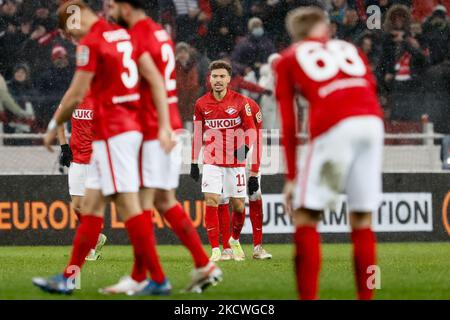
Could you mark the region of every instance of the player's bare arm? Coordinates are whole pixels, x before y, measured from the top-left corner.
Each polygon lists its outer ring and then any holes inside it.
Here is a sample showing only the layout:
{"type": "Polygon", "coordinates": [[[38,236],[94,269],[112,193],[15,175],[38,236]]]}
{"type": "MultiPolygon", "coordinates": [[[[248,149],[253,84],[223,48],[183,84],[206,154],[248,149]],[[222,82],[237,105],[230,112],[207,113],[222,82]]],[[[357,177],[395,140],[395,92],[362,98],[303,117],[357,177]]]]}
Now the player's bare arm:
{"type": "Polygon", "coordinates": [[[55,113],[48,127],[47,132],[44,138],[44,144],[50,152],[53,152],[51,145],[54,142],[57,135],[57,127],[61,125],[70,119],[75,108],[82,102],[90,87],[94,74],[95,73],[83,71],[76,71],[71,84],[69,88],[66,92],[62,100],[58,109],[55,113]]]}
{"type": "Polygon", "coordinates": [[[65,133],[65,129],[64,125],[59,125],[57,129],[57,138],[59,142],[60,146],[61,145],[67,144],[67,141],[65,133]]]}
{"type": "Polygon", "coordinates": [[[164,81],[161,75],[149,53],[145,52],[139,59],[139,71],[144,78],[149,84],[158,115],[159,131],[159,139],[162,146],[166,153],[170,152],[176,144],[172,137],[172,129],[170,123],[167,94],[165,87],[164,81]]]}
{"type": "Polygon", "coordinates": [[[282,134],[285,148],[284,148],[286,163],[286,178],[283,192],[287,213],[292,216],[293,212],[292,202],[294,193],[295,184],[294,180],[296,175],[296,147],[297,143],[296,132],[296,120],[294,104],[295,89],[292,84],[289,78],[289,67],[286,60],[281,60],[276,67],[276,95],[282,119],[284,119],[282,126],[282,134]]]}

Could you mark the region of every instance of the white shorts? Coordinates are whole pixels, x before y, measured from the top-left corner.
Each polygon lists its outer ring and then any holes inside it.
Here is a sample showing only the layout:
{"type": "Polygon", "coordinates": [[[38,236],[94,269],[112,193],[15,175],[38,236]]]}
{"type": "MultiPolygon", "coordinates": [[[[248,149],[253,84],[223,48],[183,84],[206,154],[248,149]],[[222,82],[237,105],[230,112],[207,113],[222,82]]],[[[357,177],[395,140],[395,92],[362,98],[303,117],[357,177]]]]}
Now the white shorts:
{"type": "Polygon", "coordinates": [[[225,198],[245,198],[247,194],[247,183],[245,167],[223,167],[205,164],[203,165],[202,182],[202,193],[211,193],[221,195],[225,198]]]}
{"type": "Polygon", "coordinates": [[[349,117],[338,123],[332,128],[312,141],[308,146],[308,151],[302,155],[298,164],[298,175],[293,203],[294,209],[303,208],[320,211],[329,208],[334,208],[339,193],[346,193],[348,201],[348,211],[368,212],[377,210],[381,199],[382,179],[382,155],[384,139],[384,126],[382,120],[373,116],[349,117]]]}
{"type": "MultiPolygon", "coordinates": [[[[247,193],[249,200],[249,201],[253,201],[261,199],[262,195],[261,190],[261,176],[259,173],[258,178],[259,188],[253,195],[249,195],[248,192],[248,187],[247,189],[247,193]]],[[[229,197],[224,197],[224,195],[222,194],[219,201],[219,204],[228,204],[229,202],[229,197]]],[[[249,177],[249,171],[247,171],[247,177],[249,177]]],[[[248,182],[248,179],[247,180],[248,182]]]]}
{"type": "Polygon", "coordinates": [[[85,185],[89,170],[92,165],[90,164],[81,164],[72,162],[68,170],[68,178],[69,194],[72,196],[85,196],[85,185]]]}
{"type": "Polygon", "coordinates": [[[182,157],[181,153],[182,149],[182,145],[179,141],[175,148],[168,154],[162,149],[159,140],[152,140],[150,141],[144,141],[141,152],[141,186],[148,188],[152,188],[166,190],[176,189],[179,184],[179,178],[181,171],[182,161],[182,157]]]}
{"type": "Polygon", "coordinates": [[[137,193],[139,190],[139,153],[142,142],[142,133],[135,131],[131,131],[117,135],[106,140],[93,141],[93,152],[91,160],[93,170],[89,170],[88,177],[86,181],[86,188],[91,189],[102,190],[103,195],[107,196],[119,193],[137,193]]]}

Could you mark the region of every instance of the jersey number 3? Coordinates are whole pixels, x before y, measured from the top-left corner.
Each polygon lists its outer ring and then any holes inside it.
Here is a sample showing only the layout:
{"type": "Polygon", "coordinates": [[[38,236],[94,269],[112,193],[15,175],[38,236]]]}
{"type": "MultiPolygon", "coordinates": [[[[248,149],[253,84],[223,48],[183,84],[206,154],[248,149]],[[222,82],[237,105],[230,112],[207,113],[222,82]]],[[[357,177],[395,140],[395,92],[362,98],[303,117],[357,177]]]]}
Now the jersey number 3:
{"type": "Polygon", "coordinates": [[[127,41],[123,42],[117,43],[117,48],[118,52],[123,53],[123,65],[129,72],[122,72],[121,77],[122,81],[126,88],[130,89],[135,87],[137,85],[139,78],[139,73],[138,68],[135,62],[132,57],[133,49],[131,42],[127,41]]]}
{"type": "Polygon", "coordinates": [[[298,46],[296,53],[296,58],[306,75],[313,80],[318,82],[330,80],[334,77],[341,71],[350,76],[355,77],[361,77],[365,75],[367,71],[367,69],[355,46],[352,45],[344,41],[337,40],[333,40],[328,42],[324,47],[323,43],[308,41],[298,46]]]}

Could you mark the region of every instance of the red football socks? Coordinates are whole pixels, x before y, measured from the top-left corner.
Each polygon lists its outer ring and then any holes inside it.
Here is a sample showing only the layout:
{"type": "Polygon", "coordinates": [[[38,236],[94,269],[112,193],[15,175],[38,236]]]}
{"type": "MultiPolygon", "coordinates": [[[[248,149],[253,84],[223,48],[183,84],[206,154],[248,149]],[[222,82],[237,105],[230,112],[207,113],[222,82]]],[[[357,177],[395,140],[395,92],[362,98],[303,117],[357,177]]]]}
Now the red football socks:
{"type": "Polygon", "coordinates": [[[253,236],[253,242],[254,246],[261,245],[262,243],[262,232],[263,220],[262,201],[261,199],[253,201],[249,201],[250,218],[252,226],[253,236]]]}
{"type": "Polygon", "coordinates": [[[141,271],[143,267],[150,271],[151,279],[158,283],[161,283],[166,279],[160,263],[156,248],[156,241],[153,229],[153,225],[148,217],[152,215],[150,211],[143,211],[145,212],[129,219],[125,222],[125,226],[128,232],[129,237],[133,247],[135,262],[135,267],[133,267],[132,278],[138,282],[143,281],[141,271]]]}
{"type": "Polygon", "coordinates": [[[73,245],[70,262],[64,271],[64,276],[67,278],[74,275],[75,272],[79,272],[83,265],[86,257],[91,249],[95,247],[100,233],[102,229],[103,221],[103,217],[98,217],[91,215],[85,215],[81,221],[78,227],[74,238],[73,245]]]}
{"type": "Polygon", "coordinates": [[[242,213],[239,213],[235,211],[233,211],[232,218],[232,235],[233,239],[238,240],[239,240],[240,236],[245,220],[245,207],[242,213]]]}
{"type": "Polygon", "coordinates": [[[229,243],[229,239],[231,235],[230,224],[231,223],[230,218],[231,220],[229,209],[229,204],[221,204],[218,209],[219,221],[221,237],[222,237],[222,243],[223,249],[229,249],[230,247],[229,243]]]}
{"type": "Polygon", "coordinates": [[[212,248],[218,248],[220,244],[219,243],[219,226],[218,207],[208,206],[206,206],[205,219],[205,223],[208,237],[210,244],[212,248]]]}
{"type": "MultiPolygon", "coordinates": [[[[142,282],[143,281],[147,278],[147,269],[145,265],[145,263],[143,259],[138,259],[135,257],[132,271],[131,275],[132,279],[138,282],[142,282]]],[[[144,210],[143,213],[144,217],[147,222],[145,223],[150,223],[152,231],[153,231],[153,210],[144,210]]]]}
{"type": "Polygon", "coordinates": [[[368,278],[373,274],[367,269],[371,266],[376,264],[376,238],[374,232],[369,228],[363,229],[353,230],[351,236],[353,244],[353,252],[355,276],[358,293],[358,299],[363,300],[369,300],[373,298],[373,289],[369,288],[368,283],[368,278]]]}
{"type": "Polygon", "coordinates": [[[178,204],[164,213],[164,218],[168,221],[171,226],[173,231],[177,236],[183,244],[190,252],[193,258],[196,268],[200,268],[205,266],[209,263],[209,259],[204,249],[200,238],[197,232],[187,214],[181,206],[182,205],[178,204]]]}
{"type": "Polygon", "coordinates": [[[295,237],[296,249],[295,266],[297,278],[297,285],[300,299],[305,300],[314,300],[318,298],[317,293],[321,259],[320,248],[320,237],[315,227],[301,226],[296,229],[295,237]]]}

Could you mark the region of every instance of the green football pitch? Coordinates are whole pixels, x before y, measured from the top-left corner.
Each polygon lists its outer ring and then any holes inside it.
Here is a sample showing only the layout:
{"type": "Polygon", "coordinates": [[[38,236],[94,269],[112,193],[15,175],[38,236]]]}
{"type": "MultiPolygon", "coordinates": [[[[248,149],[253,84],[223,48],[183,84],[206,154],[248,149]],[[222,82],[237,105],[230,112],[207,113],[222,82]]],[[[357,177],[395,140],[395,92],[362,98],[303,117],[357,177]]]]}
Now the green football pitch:
{"type": "MultiPolygon", "coordinates": [[[[104,246],[102,259],[94,262],[87,262],[81,276],[81,289],[76,291],[72,296],[49,295],[32,286],[31,278],[35,276],[49,276],[61,271],[68,258],[70,247],[0,247],[0,299],[131,299],[125,296],[104,296],[98,293],[98,288],[115,283],[122,276],[127,274],[131,268],[132,253],[130,246],[104,246]]],[[[164,299],[295,299],[296,295],[292,257],[293,249],[292,245],[268,245],[264,246],[275,256],[271,261],[255,261],[249,258],[243,262],[226,261],[219,264],[224,272],[224,281],[217,286],[210,288],[202,294],[185,294],[179,292],[189,283],[192,264],[190,256],[182,246],[161,245],[159,251],[163,266],[174,288],[172,296],[164,299]]],[[[381,287],[376,293],[376,299],[450,299],[450,243],[397,243],[391,244],[383,243],[378,245],[378,262],[381,272],[381,287]]],[[[355,299],[351,255],[351,244],[325,244],[322,250],[322,268],[320,280],[320,299],[355,299]]],[[[249,256],[252,248],[245,245],[244,249],[249,256]]],[[[150,296],[142,299],[155,299],[150,296]]]]}

